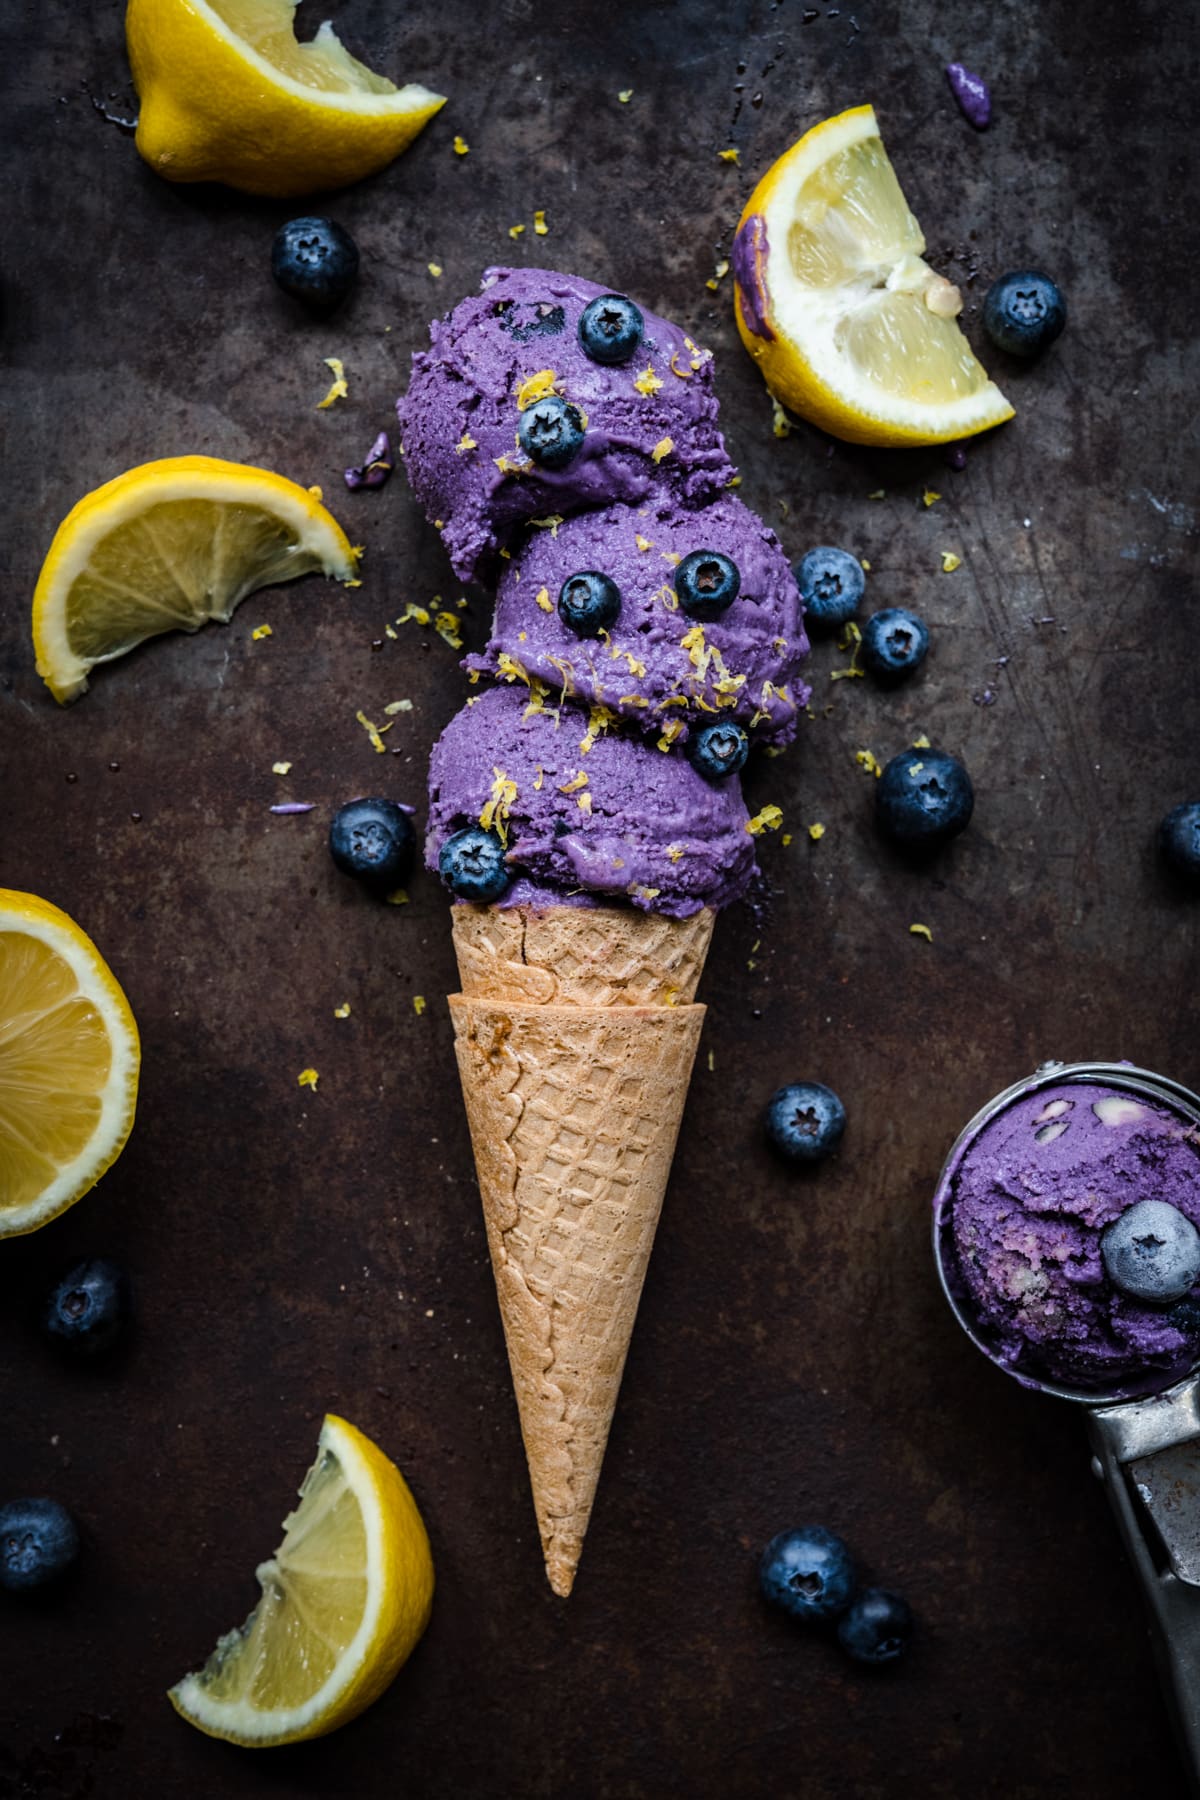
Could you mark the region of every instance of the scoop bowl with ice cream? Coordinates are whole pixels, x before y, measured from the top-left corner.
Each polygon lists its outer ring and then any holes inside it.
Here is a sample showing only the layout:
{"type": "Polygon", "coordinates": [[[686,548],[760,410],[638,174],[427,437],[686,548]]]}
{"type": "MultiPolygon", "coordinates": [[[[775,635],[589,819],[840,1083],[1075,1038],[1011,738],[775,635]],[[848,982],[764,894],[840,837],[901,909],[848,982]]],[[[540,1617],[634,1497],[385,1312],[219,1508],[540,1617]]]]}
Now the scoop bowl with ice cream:
{"type": "Polygon", "coordinates": [[[1093,1450],[1092,1472],[1103,1481],[1146,1602],[1168,1705],[1193,1782],[1200,1777],[1200,1249],[1200,1098],[1167,1078],[1125,1063],[1053,1063],[989,1101],[960,1134],[943,1168],[934,1197],[933,1250],[942,1289],[962,1328],[985,1356],[1028,1388],[1083,1406],[1093,1450]]]}

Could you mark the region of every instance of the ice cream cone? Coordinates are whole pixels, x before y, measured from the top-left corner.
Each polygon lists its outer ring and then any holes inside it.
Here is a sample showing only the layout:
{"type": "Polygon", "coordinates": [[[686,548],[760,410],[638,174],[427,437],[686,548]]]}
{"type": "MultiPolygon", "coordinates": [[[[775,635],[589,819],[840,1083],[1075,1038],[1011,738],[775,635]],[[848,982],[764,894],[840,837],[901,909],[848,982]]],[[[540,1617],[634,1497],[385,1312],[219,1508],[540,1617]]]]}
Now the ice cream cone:
{"type": "Polygon", "coordinates": [[[459,905],[452,912],[463,992],[450,998],[460,1073],[548,1578],[556,1594],[569,1595],[581,1553],[640,1295],[664,1195],[705,1009],[692,1003],[712,932],[711,911],[680,921],[611,908],[483,908],[459,905]]]}

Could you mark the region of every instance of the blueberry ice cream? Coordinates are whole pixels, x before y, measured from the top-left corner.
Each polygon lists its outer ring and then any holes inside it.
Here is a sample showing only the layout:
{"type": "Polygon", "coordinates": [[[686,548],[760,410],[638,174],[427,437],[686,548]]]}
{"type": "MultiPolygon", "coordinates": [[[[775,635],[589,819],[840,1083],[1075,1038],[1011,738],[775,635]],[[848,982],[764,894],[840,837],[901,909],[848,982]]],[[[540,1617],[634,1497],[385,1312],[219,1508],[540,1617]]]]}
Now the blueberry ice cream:
{"type": "Polygon", "coordinates": [[[1180,1220],[1173,1236],[1189,1241],[1187,1222],[1200,1227],[1200,1128],[1184,1114],[1129,1090],[1096,1082],[1065,1082],[1039,1088],[1008,1104],[959,1150],[944,1174],[936,1202],[948,1275],[980,1338],[1000,1365],[1029,1380],[1100,1394],[1146,1392],[1180,1378],[1200,1357],[1200,1306],[1168,1279],[1141,1288],[1162,1295],[1158,1305],[1139,1297],[1114,1252],[1128,1238],[1138,1256],[1176,1256],[1160,1224],[1149,1237],[1140,1227],[1150,1201],[1180,1220]]]}
{"type": "Polygon", "coordinates": [[[526,521],[621,501],[636,505],[666,491],[683,507],[702,506],[725,488],[734,474],[717,423],[711,356],[685,333],[642,307],[633,308],[642,324],[630,351],[628,319],[605,338],[604,288],[580,278],[544,270],[489,268],[479,295],[465,298],[447,317],[430,325],[431,347],[414,355],[409,391],[397,404],[405,463],[414,492],[442,534],[456,572],[465,579],[490,568],[493,557],[526,521]],[[604,361],[615,341],[625,360],[604,361]]]}

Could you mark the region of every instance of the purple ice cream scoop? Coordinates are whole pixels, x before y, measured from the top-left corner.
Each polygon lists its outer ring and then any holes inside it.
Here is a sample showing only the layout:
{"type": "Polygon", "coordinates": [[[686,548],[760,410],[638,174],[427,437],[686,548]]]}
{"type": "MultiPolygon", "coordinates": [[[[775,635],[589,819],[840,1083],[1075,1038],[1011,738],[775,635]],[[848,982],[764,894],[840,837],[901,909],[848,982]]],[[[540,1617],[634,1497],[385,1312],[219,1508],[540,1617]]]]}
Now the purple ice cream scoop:
{"type": "Polygon", "coordinates": [[[1101,1251],[1101,1235],[1130,1205],[1147,1200],[1166,1201],[1200,1227],[1200,1129],[1185,1115],[1120,1086],[1079,1081],[1043,1086],[1012,1101],[960,1145],[943,1176],[936,1202],[948,1280],[978,1339],[1000,1365],[1035,1385],[1044,1381],[1084,1393],[1112,1395],[1162,1387],[1186,1373],[1200,1357],[1200,1309],[1192,1295],[1182,1305],[1154,1307],[1122,1293],[1107,1275],[1101,1251]]]}
{"type": "Polygon", "coordinates": [[[396,403],[408,478],[428,517],[441,531],[455,571],[464,579],[487,570],[493,556],[531,518],[570,514],[616,501],[637,504],[664,489],[683,506],[701,506],[727,487],[734,473],[717,422],[711,355],[675,326],[642,308],[644,337],[629,362],[614,366],[590,358],[580,342],[579,319],[590,302],[612,291],[577,277],[543,270],[490,268],[484,274],[481,294],[464,299],[447,317],[430,325],[431,347],[414,355],[409,392],[396,403]],[[521,447],[516,430],[523,409],[552,394],[571,404],[584,431],[579,449],[561,467],[538,466],[521,447]]]}
{"type": "Polygon", "coordinates": [[[697,725],[732,717],[762,741],[789,742],[811,692],[798,673],[808,649],[797,585],[774,533],[735,497],[724,495],[695,512],[664,496],[639,508],[620,505],[578,515],[555,528],[535,530],[503,569],[492,636],[485,657],[468,661],[492,674],[513,674],[514,667],[590,707],[600,704],[647,732],[681,740],[697,725]],[[681,608],[672,583],[679,560],[699,551],[716,551],[732,560],[741,579],[735,601],[715,618],[691,618],[681,608]],[[608,576],[620,593],[620,613],[602,637],[580,636],[560,615],[558,600],[565,581],[585,570],[608,576]]]}
{"type": "Polygon", "coordinates": [[[753,839],[736,775],[714,784],[701,778],[677,749],[664,753],[638,737],[594,729],[587,714],[567,706],[559,710],[521,686],[488,687],[451,720],[433,748],[430,767],[430,805],[425,864],[435,872],[444,840],[463,827],[482,823],[504,834],[515,881],[498,904],[560,904],[584,893],[604,904],[625,903],[677,919],[707,907],[720,908],[743,895],[756,869],[753,839]]]}

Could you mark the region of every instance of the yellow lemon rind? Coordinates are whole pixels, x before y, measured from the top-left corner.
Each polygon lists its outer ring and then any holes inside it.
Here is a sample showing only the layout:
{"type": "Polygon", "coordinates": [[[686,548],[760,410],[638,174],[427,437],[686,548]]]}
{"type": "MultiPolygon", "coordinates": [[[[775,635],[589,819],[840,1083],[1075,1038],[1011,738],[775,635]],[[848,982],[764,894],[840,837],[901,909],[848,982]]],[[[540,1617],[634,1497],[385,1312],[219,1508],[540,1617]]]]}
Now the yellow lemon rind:
{"type": "Polygon", "coordinates": [[[140,1068],[140,1036],[127,997],[96,946],[68,914],[37,895],[0,888],[0,931],[15,929],[41,940],[58,954],[76,976],[80,991],[95,1003],[105,1019],[112,1058],[105,1088],[101,1119],[90,1141],[41,1194],[17,1213],[0,1208],[0,1238],[25,1235],[55,1219],[86,1195],[120,1156],[134,1123],[140,1068]]]}
{"type": "Polygon", "coordinates": [[[362,1512],[367,1544],[367,1604],[357,1631],[323,1686],[302,1706],[265,1713],[244,1701],[213,1703],[196,1672],[186,1676],[168,1692],[178,1714],[206,1735],[250,1748],[265,1748],[321,1737],[349,1722],[382,1695],[411,1653],[428,1624],[435,1586],[429,1538],[416,1503],[400,1471],[364,1433],[334,1414],[325,1415],[317,1451],[331,1450],[341,1465],[362,1512]]]}

